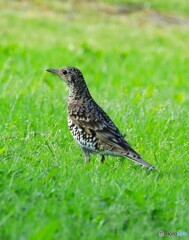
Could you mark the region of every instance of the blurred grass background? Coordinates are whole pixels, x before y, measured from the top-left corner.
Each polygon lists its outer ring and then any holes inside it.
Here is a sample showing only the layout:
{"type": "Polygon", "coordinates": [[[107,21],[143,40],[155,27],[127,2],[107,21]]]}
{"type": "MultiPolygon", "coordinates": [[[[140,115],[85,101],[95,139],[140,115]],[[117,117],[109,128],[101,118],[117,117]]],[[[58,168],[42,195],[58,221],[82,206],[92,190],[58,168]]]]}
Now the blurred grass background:
{"type": "Polygon", "coordinates": [[[189,56],[188,52],[189,40],[189,4],[188,0],[118,1],[26,1],[0,1],[0,130],[0,239],[159,239],[159,231],[188,231],[189,216],[188,211],[188,157],[189,137],[188,133],[189,83],[189,56]],[[97,101],[112,118],[134,148],[141,153],[144,158],[158,168],[157,172],[149,172],[124,159],[108,157],[105,165],[101,166],[98,157],[94,156],[91,164],[85,168],[83,164],[83,156],[79,148],[74,142],[68,130],[67,123],[66,103],[68,91],[64,83],[45,72],[46,68],[53,67],[57,68],[68,65],[75,66],[82,70],[93,96],[97,101]]]}

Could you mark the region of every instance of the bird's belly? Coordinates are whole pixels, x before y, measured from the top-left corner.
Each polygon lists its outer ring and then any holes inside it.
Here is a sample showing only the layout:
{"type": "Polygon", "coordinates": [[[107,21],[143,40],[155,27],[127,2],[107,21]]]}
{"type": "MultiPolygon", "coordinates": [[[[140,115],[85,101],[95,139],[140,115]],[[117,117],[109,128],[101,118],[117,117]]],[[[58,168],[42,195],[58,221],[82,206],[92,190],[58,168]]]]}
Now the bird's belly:
{"type": "Polygon", "coordinates": [[[71,133],[76,142],[82,147],[84,147],[92,151],[96,151],[97,149],[97,142],[95,137],[91,134],[86,133],[83,129],[80,128],[76,125],[69,119],[68,121],[68,125],[71,133]]]}
{"type": "Polygon", "coordinates": [[[117,156],[123,156],[123,155],[117,152],[112,151],[108,150],[102,150],[98,152],[103,155],[117,156]]]}

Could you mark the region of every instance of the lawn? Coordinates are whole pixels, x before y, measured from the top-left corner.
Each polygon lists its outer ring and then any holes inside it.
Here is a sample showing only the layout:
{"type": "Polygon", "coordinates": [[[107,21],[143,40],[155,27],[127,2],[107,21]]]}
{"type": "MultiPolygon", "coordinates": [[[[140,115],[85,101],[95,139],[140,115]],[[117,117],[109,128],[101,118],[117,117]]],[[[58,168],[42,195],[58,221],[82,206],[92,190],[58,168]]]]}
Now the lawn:
{"type": "Polygon", "coordinates": [[[39,1],[0,1],[0,129],[0,240],[23,240],[80,239],[84,240],[111,239],[159,239],[159,232],[185,232],[189,235],[189,159],[188,155],[189,143],[189,56],[188,52],[189,40],[189,19],[186,14],[189,10],[188,0],[175,1],[168,0],[143,1],[122,1],[122,5],[117,5],[118,1],[39,1]],[[64,66],[74,66],[79,68],[83,73],[91,93],[104,110],[109,114],[129,142],[144,158],[159,170],[151,171],[136,165],[131,160],[107,156],[105,164],[101,165],[99,156],[93,156],[90,164],[84,167],[84,157],[78,145],[74,142],[67,126],[67,103],[68,89],[62,81],[46,72],[46,68],[58,68],[64,66]]]}

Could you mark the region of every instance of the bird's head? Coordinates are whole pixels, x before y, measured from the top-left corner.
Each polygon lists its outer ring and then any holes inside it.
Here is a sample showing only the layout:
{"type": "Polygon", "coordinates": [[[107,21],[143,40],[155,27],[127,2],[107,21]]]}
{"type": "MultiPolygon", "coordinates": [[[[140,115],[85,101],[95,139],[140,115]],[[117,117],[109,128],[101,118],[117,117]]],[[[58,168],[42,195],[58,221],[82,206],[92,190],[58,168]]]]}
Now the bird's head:
{"type": "Polygon", "coordinates": [[[58,76],[66,82],[67,84],[71,89],[81,87],[83,85],[85,85],[85,82],[82,74],[80,70],[74,67],[67,67],[69,66],[58,69],[53,69],[51,68],[46,70],[49,72],[54,74],[58,76]]]}

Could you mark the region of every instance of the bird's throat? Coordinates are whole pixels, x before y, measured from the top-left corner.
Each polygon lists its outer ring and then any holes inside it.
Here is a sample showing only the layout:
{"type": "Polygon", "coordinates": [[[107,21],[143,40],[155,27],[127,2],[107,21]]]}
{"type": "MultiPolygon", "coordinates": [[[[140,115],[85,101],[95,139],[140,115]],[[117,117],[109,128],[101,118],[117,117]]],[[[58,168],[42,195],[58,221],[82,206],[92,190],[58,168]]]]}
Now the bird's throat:
{"type": "Polygon", "coordinates": [[[78,99],[91,97],[90,93],[87,87],[88,86],[82,86],[80,87],[70,87],[69,92],[69,99],[78,99]]]}

